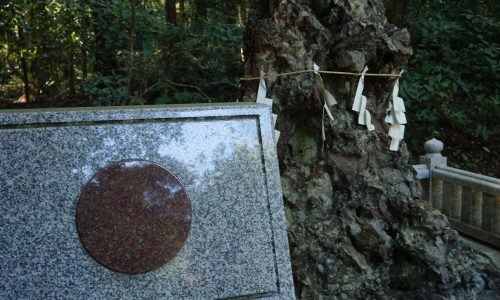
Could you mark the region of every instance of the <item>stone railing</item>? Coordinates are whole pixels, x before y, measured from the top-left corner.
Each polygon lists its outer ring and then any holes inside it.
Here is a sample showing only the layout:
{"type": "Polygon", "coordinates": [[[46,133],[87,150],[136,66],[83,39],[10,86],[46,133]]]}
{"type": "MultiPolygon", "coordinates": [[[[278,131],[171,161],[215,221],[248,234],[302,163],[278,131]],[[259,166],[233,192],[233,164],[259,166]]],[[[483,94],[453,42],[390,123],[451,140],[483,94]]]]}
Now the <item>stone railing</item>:
{"type": "Polygon", "coordinates": [[[423,198],[429,200],[432,206],[439,210],[447,216],[453,228],[460,232],[500,248],[500,179],[465,171],[447,166],[447,158],[441,155],[443,148],[443,143],[435,138],[425,143],[426,154],[420,157],[420,165],[413,166],[417,173],[416,178],[421,180],[423,189],[423,198]]]}

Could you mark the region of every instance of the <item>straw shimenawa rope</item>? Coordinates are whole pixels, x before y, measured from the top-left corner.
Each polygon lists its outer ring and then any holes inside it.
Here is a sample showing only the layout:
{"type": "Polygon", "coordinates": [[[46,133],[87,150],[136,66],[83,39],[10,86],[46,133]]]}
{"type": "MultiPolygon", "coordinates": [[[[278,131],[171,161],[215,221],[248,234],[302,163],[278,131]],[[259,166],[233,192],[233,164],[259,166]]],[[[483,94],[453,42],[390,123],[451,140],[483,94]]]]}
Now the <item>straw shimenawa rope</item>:
{"type": "MultiPolygon", "coordinates": [[[[355,76],[362,76],[362,75],[374,77],[384,77],[395,78],[399,78],[402,76],[399,74],[385,74],[371,73],[367,73],[363,74],[363,73],[352,72],[330,71],[324,71],[320,70],[319,73],[326,74],[342,75],[355,76]]],[[[260,80],[261,78],[266,79],[274,77],[278,77],[285,76],[302,74],[309,73],[314,73],[314,70],[300,70],[298,71],[285,72],[283,73],[266,75],[262,77],[258,76],[250,77],[249,76],[240,78],[241,81],[245,81],[260,80]]]]}

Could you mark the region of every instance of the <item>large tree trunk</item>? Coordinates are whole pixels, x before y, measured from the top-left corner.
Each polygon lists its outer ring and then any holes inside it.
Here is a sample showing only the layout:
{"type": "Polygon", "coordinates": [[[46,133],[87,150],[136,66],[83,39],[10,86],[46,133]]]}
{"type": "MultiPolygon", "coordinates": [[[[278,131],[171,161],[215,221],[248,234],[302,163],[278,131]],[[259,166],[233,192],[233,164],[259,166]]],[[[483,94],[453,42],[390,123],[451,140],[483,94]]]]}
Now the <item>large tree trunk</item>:
{"type": "MultiPolygon", "coordinates": [[[[278,148],[296,289],[299,299],[359,299],[410,298],[433,299],[473,299],[481,296],[500,297],[500,278],[487,257],[464,246],[444,216],[421,200],[404,142],[398,152],[390,152],[386,125],[383,121],[395,79],[366,77],[365,92],[376,130],[370,132],[356,123],[357,115],[350,110],[359,77],[331,75],[322,75],[326,86],[335,96],[340,104],[333,107],[334,122],[325,121],[326,141],[323,148],[321,129],[323,102],[316,92],[314,75],[309,73],[268,79],[268,96],[274,99],[273,111],[279,115],[277,127],[281,132],[278,148]]],[[[246,74],[256,76],[262,67],[267,74],[309,69],[316,63],[324,70],[336,70],[360,72],[366,64],[372,73],[398,73],[412,53],[408,32],[388,23],[380,0],[353,0],[349,1],[325,0],[261,0],[259,17],[248,25],[245,40],[246,74]]],[[[243,86],[247,101],[254,100],[258,82],[251,82],[243,86]]]]}

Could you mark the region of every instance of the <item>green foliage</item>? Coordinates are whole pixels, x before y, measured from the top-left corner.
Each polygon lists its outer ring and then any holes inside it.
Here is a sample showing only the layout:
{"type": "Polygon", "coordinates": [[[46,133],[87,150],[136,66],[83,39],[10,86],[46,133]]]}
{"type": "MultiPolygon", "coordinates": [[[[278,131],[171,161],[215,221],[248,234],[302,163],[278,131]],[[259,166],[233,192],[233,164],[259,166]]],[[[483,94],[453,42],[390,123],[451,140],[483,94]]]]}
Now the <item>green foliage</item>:
{"type": "Polygon", "coordinates": [[[189,27],[185,28],[170,26],[165,33],[165,42],[159,52],[161,65],[164,71],[164,75],[179,83],[187,84],[199,87],[207,93],[209,97],[221,101],[235,101],[240,74],[242,74],[242,64],[240,56],[242,33],[243,28],[233,24],[223,24],[223,14],[213,11],[209,18],[201,20],[189,27]]]}
{"type": "MultiPolygon", "coordinates": [[[[500,114],[500,46],[498,38],[500,34],[500,23],[497,17],[488,14],[484,7],[476,3],[475,10],[470,10],[470,1],[424,1],[425,6],[409,8],[412,13],[406,18],[412,34],[415,55],[412,60],[401,86],[401,93],[407,100],[407,104],[412,113],[408,114],[412,126],[408,140],[410,148],[415,153],[420,153],[423,141],[434,136],[449,142],[451,137],[461,136],[464,143],[473,141],[484,142],[491,138],[496,139],[500,132],[500,123],[496,120],[500,114]]],[[[465,167],[473,167],[468,156],[460,155],[458,147],[454,146],[457,156],[463,159],[465,167]]]]}
{"type": "Polygon", "coordinates": [[[80,2],[62,1],[19,1],[9,1],[4,5],[0,5],[0,18],[3,22],[0,28],[0,59],[3,63],[0,67],[0,73],[10,75],[2,81],[13,81],[20,78],[31,87],[33,95],[37,100],[43,100],[75,90],[76,80],[76,66],[77,54],[82,43],[81,32],[90,30],[87,20],[89,16],[86,6],[80,2]]]}
{"type": "Polygon", "coordinates": [[[242,20],[249,9],[249,1],[240,0],[233,2],[232,10],[227,9],[228,1],[183,0],[177,11],[178,26],[166,23],[166,13],[163,1],[86,0],[82,1],[34,1],[16,0],[0,6],[0,81],[6,85],[22,81],[33,91],[32,100],[87,98],[91,104],[104,105],[143,103],[183,103],[217,101],[234,101],[237,96],[238,79],[243,71],[240,54],[243,25],[235,20],[242,20]]]}
{"type": "Polygon", "coordinates": [[[127,78],[121,75],[115,74],[104,76],[95,74],[92,79],[83,85],[83,90],[91,102],[95,106],[108,106],[131,105],[144,104],[145,102],[142,98],[138,97],[137,93],[132,93],[126,88],[127,78]]]}
{"type": "Polygon", "coordinates": [[[196,103],[203,102],[204,99],[202,97],[199,93],[187,92],[174,92],[167,96],[161,96],[155,99],[155,104],[179,104],[196,103]]]}

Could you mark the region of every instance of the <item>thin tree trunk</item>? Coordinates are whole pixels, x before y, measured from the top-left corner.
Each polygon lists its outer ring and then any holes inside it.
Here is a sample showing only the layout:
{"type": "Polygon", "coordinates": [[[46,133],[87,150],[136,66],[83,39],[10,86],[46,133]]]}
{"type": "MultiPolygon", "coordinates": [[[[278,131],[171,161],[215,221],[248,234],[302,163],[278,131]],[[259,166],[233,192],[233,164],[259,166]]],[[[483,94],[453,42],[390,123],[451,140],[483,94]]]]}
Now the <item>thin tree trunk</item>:
{"type": "Polygon", "coordinates": [[[179,0],[179,6],[180,10],[179,13],[180,17],[179,24],[182,26],[186,25],[186,15],[185,4],[185,0],[179,0]]]}
{"type": "Polygon", "coordinates": [[[235,0],[224,0],[224,11],[226,24],[235,24],[237,19],[237,13],[235,0]]]}
{"type": "Polygon", "coordinates": [[[4,44],[5,44],[7,48],[7,52],[5,57],[2,57],[2,63],[6,70],[9,70],[10,68],[9,62],[9,58],[11,54],[11,48],[9,36],[7,31],[4,31],[4,44]]]}
{"type": "Polygon", "coordinates": [[[81,33],[81,38],[82,44],[81,42],[80,52],[81,62],[80,66],[82,73],[82,80],[86,80],[88,76],[88,67],[89,67],[88,63],[89,45],[90,47],[89,38],[89,34],[92,28],[91,26],[92,20],[86,15],[82,15],[81,20],[82,25],[81,26],[82,30],[81,28],[82,35],[81,33]]]}
{"type": "Polygon", "coordinates": [[[75,46],[70,36],[70,47],[69,51],[68,74],[68,82],[69,92],[72,97],[76,92],[76,76],[75,71],[74,52],[75,46]]]}
{"type": "Polygon", "coordinates": [[[177,25],[176,3],[176,1],[174,0],[165,0],[165,7],[166,23],[168,27],[168,24],[177,25]]]}
{"type": "Polygon", "coordinates": [[[248,18],[249,14],[254,8],[251,2],[247,0],[240,0],[238,1],[237,2],[237,20],[239,25],[242,25],[247,23],[248,18]]]}
{"type": "Polygon", "coordinates": [[[75,27],[75,20],[74,22],[75,15],[71,12],[70,2],[66,2],[67,20],[67,26],[69,30],[67,32],[68,36],[67,36],[69,43],[68,64],[67,68],[68,76],[68,81],[69,95],[74,96],[76,92],[76,82],[75,59],[75,42],[73,39],[72,33],[75,27]]]}
{"type": "Polygon", "coordinates": [[[87,18],[83,17],[85,18],[82,21],[83,25],[82,26],[83,30],[81,47],[80,46],[81,65],[80,63],[82,74],[82,80],[86,80],[88,76],[88,51],[89,41],[87,33],[90,28],[89,23],[87,23],[87,18]]]}
{"type": "Polygon", "coordinates": [[[32,99],[39,102],[44,100],[46,93],[42,95],[42,91],[46,92],[46,85],[49,80],[50,67],[46,64],[48,55],[47,50],[47,44],[43,43],[44,32],[43,31],[43,21],[47,14],[45,7],[45,3],[42,1],[36,4],[32,1],[29,8],[29,11],[26,18],[27,30],[24,34],[27,39],[27,49],[36,49],[36,55],[30,56],[30,60],[28,68],[32,78],[30,91],[32,99]]]}
{"type": "Polygon", "coordinates": [[[81,63],[82,79],[85,80],[87,79],[88,75],[88,55],[85,41],[82,45],[81,50],[81,59],[82,57],[81,63]]]}
{"type": "Polygon", "coordinates": [[[127,76],[127,88],[130,92],[131,87],[132,75],[132,71],[134,60],[134,49],[136,34],[135,32],[136,28],[136,0],[130,0],[130,4],[131,14],[129,28],[129,58],[127,76]]]}
{"type": "Polygon", "coordinates": [[[30,102],[30,92],[29,85],[28,72],[28,68],[26,60],[24,53],[25,47],[24,49],[25,43],[25,36],[22,24],[21,26],[18,26],[18,41],[19,55],[21,66],[20,66],[22,74],[21,75],[24,86],[24,94],[26,102],[30,102]]]}
{"type": "Polygon", "coordinates": [[[210,0],[193,0],[193,8],[194,14],[193,12],[194,18],[195,20],[200,19],[205,19],[207,16],[207,9],[208,3],[206,2],[210,0]]]}

